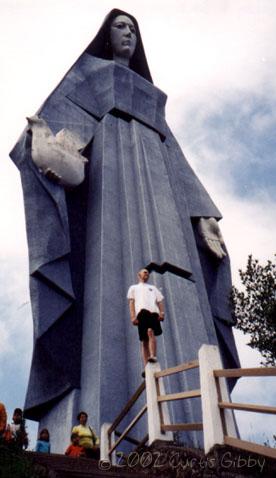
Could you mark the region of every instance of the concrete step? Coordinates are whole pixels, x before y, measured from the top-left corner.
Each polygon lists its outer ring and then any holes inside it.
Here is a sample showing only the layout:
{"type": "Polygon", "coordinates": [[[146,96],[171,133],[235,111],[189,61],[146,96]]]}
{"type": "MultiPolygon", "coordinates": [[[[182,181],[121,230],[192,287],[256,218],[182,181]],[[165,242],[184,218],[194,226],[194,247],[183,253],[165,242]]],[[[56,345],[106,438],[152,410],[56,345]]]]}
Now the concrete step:
{"type": "Polygon", "coordinates": [[[106,463],[102,463],[96,460],[85,458],[73,458],[58,454],[46,454],[26,451],[24,454],[27,459],[34,465],[37,470],[44,468],[48,474],[51,470],[50,476],[54,478],[106,478],[104,477],[113,478],[137,478],[144,478],[146,474],[140,472],[136,473],[133,469],[129,469],[125,467],[114,467],[106,463]]]}
{"type": "Polygon", "coordinates": [[[224,477],[231,478],[258,478],[262,476],[266,478],[276,478],[276,460],[253,453],[245,451],[225,445],[216,445],[207,456],[203,451],[161,441],[163,442],[156,442],[149,447],[143,447],[137,452],[130,453],[126,459],[126,463],[120,462],[120,466],[111,466],[107,463],[103,464],[95,460],[84,458],[71,458],[64,455],[29,452],[21,452],[0,446],[0,478],[28,478],[33,477],[38,478],[145,478],[145,476],[152,478],[162,478],[189,477],[194,476],[198,478],[224,477]]]}

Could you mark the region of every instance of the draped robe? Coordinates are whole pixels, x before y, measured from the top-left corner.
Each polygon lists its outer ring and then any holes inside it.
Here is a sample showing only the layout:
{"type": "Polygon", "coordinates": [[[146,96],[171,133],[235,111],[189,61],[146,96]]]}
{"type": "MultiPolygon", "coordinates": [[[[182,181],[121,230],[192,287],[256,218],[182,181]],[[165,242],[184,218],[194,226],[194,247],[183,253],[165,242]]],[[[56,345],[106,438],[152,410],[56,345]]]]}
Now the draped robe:
{"type": "MultiPolygon", "coordinates": [[[[166,317],[158,347],[158,356],[162,367],[173,366],[196,358],[202,343],[218,344],[225,364],[229,366],[238,366],[238,359],[231,329],[233,324],[228,303],[231,281],[228,256],[219,262],[203,249],[195,228],[200,217],[213,217],[220,219],[221,215],[183,155],[165,120],[166,95],[150,82],[125,66],[84,53],[38,112],[55,134],[64,127],[79,135],[85,145],[83,153],[89,160],[84,183],[70,191],[49,180],[39,172],[31,158],[31,135],[25,132],[11,153],[12,158],[20,170],[23,185],[30,264],[30,287],[34,327],[34,350],[25,407],[25,416],[38,421],[47,416],[74,390],[74,409],[85,409],[98,433],[101,423],[113,420],[140,382],[141,367],[137,331],[130,323],[126,294],[128,287],[136,281],[136,272],[147,266],[152,272],[150,279],[165,295],[166,317]],[[110,405],[111,395],[115,401],[110,405]]],[[[171,414],[183,421],[200,421],[200,404],[171,408],[171,414]]],[[[177,379],[183,389],[195,387],[199,379],[193,372],[186,378],[177,379]]],[[[166,387],[173,389],[173,382],[166,387]]]]}

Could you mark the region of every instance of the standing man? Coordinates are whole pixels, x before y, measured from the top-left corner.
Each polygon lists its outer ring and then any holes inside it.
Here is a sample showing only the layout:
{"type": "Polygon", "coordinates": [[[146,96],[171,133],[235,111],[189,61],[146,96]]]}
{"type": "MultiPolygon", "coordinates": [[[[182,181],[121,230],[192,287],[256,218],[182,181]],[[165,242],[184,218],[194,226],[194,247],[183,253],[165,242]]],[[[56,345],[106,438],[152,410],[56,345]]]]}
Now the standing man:
{"type": "MultiPolygon", "coordinates": [[[[141,351],[144,364],[145,367],[148,361],[153,363],[157,361],[156,352],[157,347],[156,340],[156,336],[163,334],[160,322],[164,320],[164,305],[163,300],[164,298],[160,291],[153,285],[147,283],[149,277],[149,273],[147,269],[143,269],[138,272],[138,284],[133,285],[129,288],[127,296],[129,303],[130,315],[133,326],[138,326],[139,338],[142,343],[141,351]]],[[[143,372],[141,376],[145,377],[145,372],[143,372]]]]}

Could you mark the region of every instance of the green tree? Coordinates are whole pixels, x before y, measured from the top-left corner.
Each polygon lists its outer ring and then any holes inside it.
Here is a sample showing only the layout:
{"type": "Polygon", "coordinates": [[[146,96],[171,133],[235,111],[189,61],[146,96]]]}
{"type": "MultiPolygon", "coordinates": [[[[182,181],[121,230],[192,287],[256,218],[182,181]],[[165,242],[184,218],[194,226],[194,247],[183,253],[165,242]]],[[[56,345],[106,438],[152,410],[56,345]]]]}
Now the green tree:
{"type": "Polygon", "coordinates": [[[231,297],[233,316],[238,320],[235,327],[250,335],[249,346],[259,351],[265,359],[262,365],[276,365],[276,264],[269,260],[263,267],[260,263],[258,259],[254,259],[251,254],[248,259],[245,271],[239,270],[241,281],[243,285],[243,290],[239,290],[233,285],[231,297]]]}

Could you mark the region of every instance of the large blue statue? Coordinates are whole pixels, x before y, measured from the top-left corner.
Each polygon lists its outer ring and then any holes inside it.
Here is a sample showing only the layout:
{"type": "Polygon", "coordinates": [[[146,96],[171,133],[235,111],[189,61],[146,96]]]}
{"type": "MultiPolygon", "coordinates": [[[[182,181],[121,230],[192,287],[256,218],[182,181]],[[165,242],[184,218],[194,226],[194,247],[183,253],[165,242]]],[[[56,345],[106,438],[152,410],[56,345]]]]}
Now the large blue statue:
{"type": "MultiPolygon", "coordinates": [[[[136,271],[146,267],[152,272],[152,279],[165,296],[166,316],[159,351],[161,367],[172,366],[195,358],[202,343],[218,344],[226,367],[238,366],[238,359],[232,332],[233,323],[229,309],[228,298],[231,285],[229,261],[217,224],[220,214],[183,155],[165,120],[166,95],[153,84],[144,51],[137,22],[132,16],[119,10],[112,10],[95,38],[43,105],[10,154],[20,171],[23,185],[30,264],[30,288],[34,325],[34,349],[24,415],[29,419],[39,420],[61,439],[61,420],[70,429],[76,410],[85,410],[98,434],[101,423],[112,421],[141,382],[141,368],[136,332],[130,321],[126,296],[127,288],[136,280],[136,271]],[[59,171],[48,168],[38,168],[34,158],[39,155],[39,120],[42,132],[54,135],[64,128],[78,138],[82,154],[87,160],[84,182],[75,187],[69,187],[59,171]]],[[[175,421],[199,421],[200,406],[186,405],[173,411],[175,421]]],[[[179,380],[182,388],[193,388],[197,380],[195,374],[179,380]]],[[[52,137],[51,148],[60,147],[57,139],[52,137]]]]}

